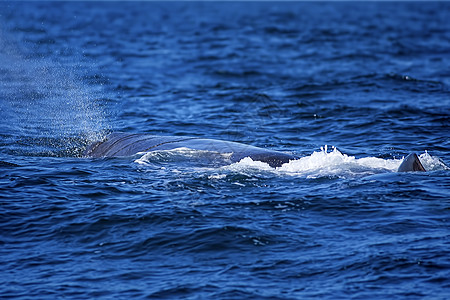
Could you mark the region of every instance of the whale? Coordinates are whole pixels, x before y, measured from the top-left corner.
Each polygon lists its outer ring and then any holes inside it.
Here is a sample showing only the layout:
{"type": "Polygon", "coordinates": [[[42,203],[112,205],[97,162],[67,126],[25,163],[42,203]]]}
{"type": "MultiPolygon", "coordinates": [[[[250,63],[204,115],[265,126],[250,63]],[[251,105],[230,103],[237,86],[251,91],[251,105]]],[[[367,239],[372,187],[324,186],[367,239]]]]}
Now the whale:
{"type": "MultiPolygon", "coordinates": [[[[254,146],[236,142],[196,137],[182,136],[162,136],[138,133],[134,133],[115,132],[106,136],[103,140],[92,143],[86,149],[84,153],[85,157],[98,158],[132,156],[141,153],[163,150],[171,150],[179,148],[188,148],[194,150],[210,151],[222,154],[230,154],[229,158],[232,163],[238,162],[244,158],[248,157],[255,161],[260,161],[265,163],[274,168],[279,167],[288,162],[300,158],[299,156],[289,153],[254,146]]],[[[416,153],[411,153],[403,160],[398,169],[398,172],[426,171],[416,153]]]]}

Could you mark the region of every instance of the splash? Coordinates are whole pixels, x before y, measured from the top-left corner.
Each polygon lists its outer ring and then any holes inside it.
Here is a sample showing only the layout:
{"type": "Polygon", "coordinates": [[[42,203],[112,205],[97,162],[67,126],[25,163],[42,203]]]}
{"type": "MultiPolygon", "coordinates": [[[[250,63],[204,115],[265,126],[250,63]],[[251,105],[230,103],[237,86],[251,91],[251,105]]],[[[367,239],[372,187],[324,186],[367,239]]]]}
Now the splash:
{"type": "Polygon", "coordinates": [[[329,153],[327,145],[319,151],[315,151],[310,155],[289,162],[277,168],[272,168],[266,164],[258,161],[254,161],[250,158],[246,158],[235,164],[225,167],[227,169],[236,171],[243,170],[247,171],[253,169],[266,170],[280,175],[297,176],[309,178],[332,177],[357,177],[370,175],[380,173],[392,172],[396,171],[402,160],[400,159],[383,159],[374,157],[358,158],[341,153],[337,148],[333,147],[329,153]]]}
{"type": "Polygon", "coordinates": [[[419,158],[422,164],[427,171],[429,171],[450,170],[450,167],[449,167],[438,157],[431,156],[428,152],[429,151],[425,151],[423,154],[419,155],[419,158]]]}
{"type": "Polygon", "coordinates": [[[396,171],[402,160],[400,159],[384,159],[373,157],[358,158],[341,153],[337,148],[333,147],[331,152],[328,152],[328,147],[326,146],[321,148],[321,151],[314,152],[310,155],[288,163],[279,168],[279,171],[291,175],[302,175],[308,177],[314,177],[335,176],[339,177],[343,176],[347,177],[348,176],[367,175],[371,174],[396,171]]]}

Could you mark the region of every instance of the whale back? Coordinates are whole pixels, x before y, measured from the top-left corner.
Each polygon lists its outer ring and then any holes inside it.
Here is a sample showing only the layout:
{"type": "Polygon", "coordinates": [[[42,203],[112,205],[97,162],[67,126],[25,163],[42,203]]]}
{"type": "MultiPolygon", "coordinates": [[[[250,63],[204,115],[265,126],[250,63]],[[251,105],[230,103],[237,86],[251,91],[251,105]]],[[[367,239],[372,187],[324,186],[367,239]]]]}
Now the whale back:
{"type": "Polygon", "coordinates": [[[85,152],[85,156],[92,157],[111,157],[130,156],[138,153],[151,151],[158,147],[168,143],[179,142],[186,140],[193,139],[193,138],[166,136],[161,136],[142,134],[130,134],[117,132],[119,133],[112,133],[106,137],[103,141],[95,142],[88,147],[85,152]]]}
{"type": "Polygon", "coordinates": [[[106,137],[106,139],[92,144],[86,149],[85,156],[90,157],[110,157],[131,156],[143,152],[147,152],[161,150],[170,150],[183,147],[195,150],[202,150],[230,154],[230,161],[237,162],[246,157],[250,157],[254,160],[260,161],[268,163],[272,167],[278,167],[296,158],[295,156],[281,152],[257,147],[239,143],[219,140],[198,138],[194,137],[160,136],[145,134],[113,133],[106,137]]]}

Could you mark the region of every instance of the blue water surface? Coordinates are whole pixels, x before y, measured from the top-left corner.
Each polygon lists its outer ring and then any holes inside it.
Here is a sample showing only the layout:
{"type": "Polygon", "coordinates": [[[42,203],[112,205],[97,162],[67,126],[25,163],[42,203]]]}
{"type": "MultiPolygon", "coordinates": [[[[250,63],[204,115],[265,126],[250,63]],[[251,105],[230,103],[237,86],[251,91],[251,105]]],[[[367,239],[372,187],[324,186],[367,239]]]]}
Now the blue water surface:
{"type": "Polygon", "coordinates": [[[450,2],[11,2],[0,3],[0,299],[120,299],[141,298],[176,299],[450,299],[450,127],[450,2]],[[181,149],[125,157],[92,159],[82,155],[87,146],[114,131],[211,138],[227,140],[293,153],[303,158],[276,169],[248,159],[222,167],[211,163],[211,153],[181,149]],[[418,153],[427,172],[396,173],[402,158],[412,151],[418,153]]]}

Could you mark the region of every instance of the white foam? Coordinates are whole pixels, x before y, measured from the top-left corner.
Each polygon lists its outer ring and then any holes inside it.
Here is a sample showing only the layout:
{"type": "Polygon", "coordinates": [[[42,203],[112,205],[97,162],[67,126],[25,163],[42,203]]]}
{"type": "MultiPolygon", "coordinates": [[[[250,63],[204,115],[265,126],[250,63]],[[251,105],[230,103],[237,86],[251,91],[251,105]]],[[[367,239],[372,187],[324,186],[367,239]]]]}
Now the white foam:
{"type": "Polygon", "coordinates": [[[255,161],[249,157],[245,157],[238,162],[224,167],[222,168],[231,171],[255,170],[269,171],[273,171],[274,169],[270,167],[267,163],[259,161],[255,161]]]}
{"type": "Polygon", "coordinates": [[[427,171],[447,170],[450,170],[450,168],[446,165],[442,161],[440,158],[431,156],[426,150],[423,154],[419,155],[419,158],[422,164],[427,171]]]}
{"type": "Polygon", "coordinates": [[[310,155],[288,162],[277,168],[272,168],[266,163],[255,161],[248,157],[239,162],[223,168],[234,171],[243,171],[247,172],[251,170],[268,171],[280,174],[281,175],[298,176],[310,178],[327,177],[336,177],[363,176],[385,172],[393,172],[397,170],[402,160],[403,159],[384,159],[373,157],[357,158],[353,156],[349,156],[342,153],[334,147],[331,152],[328,152],[328,147],[326,146],[319,151],[314,152],[310,155]]]}
{"type": "Polygon", "coordinates": [[[321,151],[314,152],[310,155],[288,163],[278,169],[287,173],[300,174],[307,173],[316,174],[320,176],[335,175],[351,173],[357,173],[376,172],[383,171],[388,172],[397,170],[402,160],[390,159],[384,159],[373,157],[358,158],[342,153],[334,147],[332,151],[328,153],[326,145],[325,148],[321,148],[321,151]]]}

